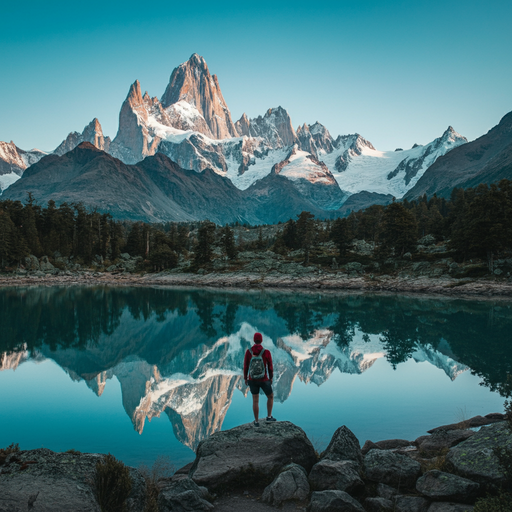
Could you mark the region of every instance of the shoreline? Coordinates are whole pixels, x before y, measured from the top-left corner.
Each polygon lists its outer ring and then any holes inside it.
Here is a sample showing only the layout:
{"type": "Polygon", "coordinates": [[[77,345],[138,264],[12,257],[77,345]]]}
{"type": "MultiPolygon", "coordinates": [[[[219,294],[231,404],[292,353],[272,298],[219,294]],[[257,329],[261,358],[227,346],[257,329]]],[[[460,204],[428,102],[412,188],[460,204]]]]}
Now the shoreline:
{"type": "Polygon", "coordinates": [[[213,272],[205,274],[185,273],[154,273],[148,274],[82,271],[71,274],[21,275],[0,275],[0,288],[34,286],[72,286],[95,285],[118,286],[155,286],[243,290],[251,289],[320,291],[324,292],[401,293],[420,295],[429,295],[449,297],[510,299],[512,295],[512,282],[502,280],[478,279],[458,279],[446,276],[437,278],[433,277],[417,276],[396,277],[390,276],[350,276],[340,273],[317,272],[309,274],[295,275],[278,273],[238,272],[213,272]]]}

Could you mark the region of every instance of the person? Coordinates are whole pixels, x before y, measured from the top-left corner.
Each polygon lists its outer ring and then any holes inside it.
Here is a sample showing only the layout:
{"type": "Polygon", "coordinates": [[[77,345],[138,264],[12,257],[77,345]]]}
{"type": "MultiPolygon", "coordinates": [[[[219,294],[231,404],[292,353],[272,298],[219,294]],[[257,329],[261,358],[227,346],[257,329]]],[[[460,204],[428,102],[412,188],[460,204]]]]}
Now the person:
{"type": "Polygon", "coordinates": [[[245,384],[249,386],[253,399],[253,411],[255,420],[254,425],[259,427],[259,393],[261,388],[267,397],[267,413],[266,422],[273,422],[277,420],[272,416],[273,401],[274,397],[272,388],[273,374],[273,367],[271,354],[269,350],[262,347],[262,334],[257,331],[254,335],[254,345],[246,351],[244,359],[244,376],[245,384]],[[264,366],[264,378],[255,379],[251,375],[251,360],[255,357],[261,356],[264,366]]]}

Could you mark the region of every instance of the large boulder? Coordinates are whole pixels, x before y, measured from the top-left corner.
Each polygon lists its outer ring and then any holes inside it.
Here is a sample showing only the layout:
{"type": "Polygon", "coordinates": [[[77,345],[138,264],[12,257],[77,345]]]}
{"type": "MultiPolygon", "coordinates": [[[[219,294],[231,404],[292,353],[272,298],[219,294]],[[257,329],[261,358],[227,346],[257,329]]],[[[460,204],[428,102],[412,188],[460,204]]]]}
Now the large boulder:
{"type": "Polygon", "coordinates": [[[254,427],[253,423],[243,425],[230,430],[217,432],[208,438],[200,442],[194,463],[190,471],[190,477],[198,484],[213,489],[239,485],[254,482],[254,478],[259,478],[262,483],[270,483],[280,470],[292,462],[301,465],[308,473],[316,461],[315,450],[303,430],[290,422],[277,422],[275,423],[264,423],[259,427],[254,427]]]}
{"type": "Polygon", "coordinates": [[[366,477],[372,481],[389,485],[401,488],[413,488],[417,480],[421,473],[421,467],[418,462],[405,455],[387,450],[371,450],[366,455],[364,461],[364,469],[366,477]]]}
{"type": "Polygon", "coordinates": [[[433,500],[444,501],[448,500],[458,502],[471,502],[476,496],[480,487],[479,484],[465,478],[436,470],[432,470],[427,472],[417,480],[416,488],[420,493],[433,500]]]}
{"type": "Polygon", "coordinates": [[[499,465],[498,460],[494,454],[493,449],[500,447],[512,446],[512,434],[508,428],[506,422],[500,422],[483,428],[469,439],[450,449],[446,458],[448,462],[452,465],[455,473],[486,486],[498,486],[505,482],[505,477],[499,465]]]}
{"type": "Polygon", "coordinates": [[[394,505],[393,512],[427,512],[429,505],[429,501],[425,498],[414,496],[404,496],[400,495],[395,497],[394,501],[394,505]]]}
{"type": "Polygon", "coordinates": [[[310,503],[307,508],[307,512],[365,512],[365,511],[361,504],[344,491],[334,490],[327,490],[325,491],[321,491],[313,492],[310,503]]]}
{"type": "Polygon", "coordinates": [[[44,272],[52,272],[56,269],[55,268],[50,262],[48,256],[42,256],[39,262],[39,269],[44,272]]]}
{"type": "Polygon", "coordinates": [[[262,500],[276,506],[280,506],[283,502],[293,500],[303,501],[307,498],[310,492],[310,486],[304,468],[296,464],[290,464],[284,468],[269,486],[265,488],[262,496],[262,500]]]}
{"type": "Polygon", "coordinates": [[[312,488],[319,491],[328,490],[336,490],[345,491],[349,493],[360,492],[364,487],[364,483],[360,476],[359,465],[353,461],[336,461],[325,459],[314,465],[310,473],[309,478],[312,488]]]}
{"type": "Polygon", "coordinates": [[[30,271],[36,271],[40,270],[39,261],[36,256],[32,255],[30,255],[25,258],[25,268],[30,271]]]}
{"type": "Polygon", "coordinates": [[[214,509],[214,506],[205,499],[208,497],[208,489],[199,486],[192,480],[184,475],[179,475],[172,478],[160,491],[158,497],[158,508],[159,512],[176,512],[201,511],[208,512],[214,509]]]}
{"type": "Polygon", "coordinates": [[[462,430],[449,430],[447,431],[443,430],[435,431],[430,435],[421,436],[414,441],[420,451],[427,455],[435,455],[440,453],[444,450],[447,450],[452,447],[457,445],[471,437],[476,432],[469,430],[462,430]]]}
{"type": "Polygon", "coordinates": [[[363,458],[359,441],[355,435],[345,425],[336,430],[326,450],[321,454],[320,459],[324,461],[324,459],[337,461],[342,460],[352,460],[362,466],[363,458]]]}
{"type": "MultiPolygon", "coordinates": [[[[73,452],[57,453],[44,448],[34,450],[22,451],[9,455],[2,466],[0,477],[0,510],[17,511],[33,510],[40,512],[100,512],[100,508],[96,499],[92,485],[97,463],[104,455],[73,452]]],[[[132,489],[127,501],[127,512],[138,512],[144,509],[146,498],[145,482],[139,471],[129,467],[132,484],[132,489]]]]}
{"type": "Polygon", "coordinates": [[[404,448],[411,446],[413,443],[410,441],[402,439],[391,439],[389,440],[385,440],[377,441],[375,444],[379,449],[388,450],[404,448]]]}

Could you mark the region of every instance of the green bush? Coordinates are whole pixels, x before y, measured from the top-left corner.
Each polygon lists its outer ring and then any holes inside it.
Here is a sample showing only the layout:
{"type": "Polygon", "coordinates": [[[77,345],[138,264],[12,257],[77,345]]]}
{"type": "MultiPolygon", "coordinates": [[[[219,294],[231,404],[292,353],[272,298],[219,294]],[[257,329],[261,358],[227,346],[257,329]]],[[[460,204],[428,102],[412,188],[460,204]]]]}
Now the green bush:
{"type": "Polygon", "coordinates": [[[126,509],[126,501],[132,489],[132,484],[128,468],[124,464],[109,453],[101,460],[97,462],[94,480],[94,488],[97,500],[100,506],[102,512],[124,512],[126,509]]]}
{"type": "Polygon", "coordinates": [[[15,444],[13,443],[6,448],[0,449],[0,466],[3,465],[8,455],[19,452],[20,451],[18,442],[15,444]]]}

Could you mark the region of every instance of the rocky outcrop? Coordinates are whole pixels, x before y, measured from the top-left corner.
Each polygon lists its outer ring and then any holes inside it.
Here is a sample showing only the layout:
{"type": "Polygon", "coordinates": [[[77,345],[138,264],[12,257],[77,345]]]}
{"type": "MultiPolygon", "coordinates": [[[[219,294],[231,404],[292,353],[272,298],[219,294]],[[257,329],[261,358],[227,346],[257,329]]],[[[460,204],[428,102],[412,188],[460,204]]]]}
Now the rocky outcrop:
{"type": "Polygon", "coordinates": [[[274,423],[262,423],[260,427],[254,427],[251,423],[229,430],[215,433],[209,438],[201,442],[198,447],[195,461],[190,471],[190,476],[197,484],[206,486],[210,489],[216,489],[242,483],[244,478],[249,482],[257,475],[261,479],[271,479],[283,468],[292,462],[300,465],[309,473],[316,459],[313,447],[303,430],[287,421],[274,423]]]}
{"type": "Polygon", "coordinates": [[[474,431],[468,430],[436,430],[430,435],[422,436],[416,439],[414,443],[416,444],[421,452],[427,455],[436,455],[470,438],[474,433],[474,431]]]}
{"type": "MultiPolygon", "coordinates": [[[[0,510],[35,510],[43,512],[65,512],[72,510],[79,512],[100,512],[100,508],[96,499],[92,483],[97,462],[101,460],[104,455],[96,454],[84,454],[77,452],[56,453],[44,448],[35,450],[23,451],[9,455],[1,467],[0,478],[0,510]]],[[[140,512],[144,507],[146,499],[145,481],[139,471],[129,467],[132,484],[132,490],[127,502],[127,512],[140,512]]]]}
{"type": "Polygon", "coordinates": [[[25,151],[17,147],[12,141],[9,143],[0,141],[0,194],[20,178],[23,174],[26,168],[40,160],[40,159],[47,154],[37,149],[29,151],[25,151]]]}
{"type": "Polygon", "coordinates": [[[327,448],[320,456],[320,460],[341,461],[353,461],[360,467],[363,463],[363,458],[360,446],[359,441],[351,431],[345,425],[336,430],[327,448]]]}
{"type": "Polygon", "coordinates": [[[211,498],[207,489],[199,486],[192,480],[185,475],[177,475],[169,481],[161,484],[158,499],[158,508],[159,512],[188,512],[186,511],[208,512],[213,510],[214,506],[207,500],[211,498]]]}
{"type": "Polygon", "coordinates": [[[94,118],[84,129],[82,133],[76,132],[71,132],[67,137],[53,152],[55,154],[61,156],[70,151],[83,142],[89,142],[102,151],[109,152],[111,142],[110,137],[104,137],[101,125],[97,118],[94,118]]]}
{"type": "Polygon", "coordinates": [[[387,450],[370,450],[366,455],[364,459],[364,469],[366,477],[372,481],[396,487],[407,488],[414,488],[415,483],[421,473],[421,468],[420,464],[406,455],[387,450]]]}
{"type": "Polygon", "coordinates": [[[166,109],[172,105],[182,101],[194,106],[197,111],[204,119],[209,130],[206,134],[216,139],[222,139],[239,136],[232,119],[230,112],[221,92],[218,80],[216,75],[211,75],[204,59],[197,54],[193,54],[188,61],[175,68],[171,74],[170,81],[161,99],[162,106],[166,109]]]}
{"type": "Polygon", "coordinates": [[[364,483],[360,475],[360,467],[358,463],[348,460],[344,460],[336,461],[325,459],[314,465],[309,476],[309,480],[313,489],[321,491],[326,490],[336,490],[345,491],[349,493],[357,493],[364,488],[364,483]]]}
{"type": "Polygon", "coordinates": [[[459,444],[450,450],[446,458],[448,462],[452,465],[457,474],[480,484],[485,487],[491,487],[498,486],[505,481],[505,476],[498,463],[498,458],[493,454],[493,449],[499,447],[512,447],[512,435],[505,422],[501,422],[483,428],[465,441],[459,444]]]}
{"type": "Polygon", "coordinates": [[[284,501],[303,501],[307,499],[310,493],[310,487],[308,481],[306,472],[304,468],[298,464],[292,463],[285,467],[268,487],[266,487],[262,495],[262,501],[267,502],[276,506],[280,506],[284,501]]]}
{"type": "Polygon", "coordinates": [[[479,484],[470,480],[451,474],[436,470],[430,470],[420,477],[416,483],[416,490],[428,498],[435,500],[441,501],[472,502],[477,496],[479,488],[479,484]]]}

